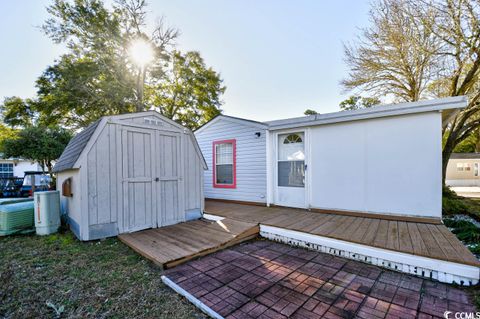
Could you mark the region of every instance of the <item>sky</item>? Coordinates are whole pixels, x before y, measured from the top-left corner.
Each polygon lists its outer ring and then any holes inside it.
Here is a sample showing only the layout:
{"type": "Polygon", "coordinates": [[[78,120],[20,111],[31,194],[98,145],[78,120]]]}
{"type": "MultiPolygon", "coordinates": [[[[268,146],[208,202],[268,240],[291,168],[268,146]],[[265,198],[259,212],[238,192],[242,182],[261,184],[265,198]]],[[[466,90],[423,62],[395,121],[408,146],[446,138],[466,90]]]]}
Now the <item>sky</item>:
{"type": "MultiPolygon", "coordinates": [[[[350,94],[343,91],[339,83],[348,73],[348,68],[344,61],[343,44],[353,40],[359,35],[359,29],[368,25],[369,1],[355,0],[261,0],[150,0],[148,8],[149,14],[149,24],[153,25],[155,19],[164,16],[167,25],[178,28],[182,35],[176,40],[178,49],[199,51],[207,64],[220,73],[227,88],[222,98],[224,114],[261,121],[301,116],[307,107],[321,113],[338,111],[340,102],[350,94]]],[[[48,65],[52,64],[65,50],[64,46],[55,44],[37,29],[48,16],[46,8],[53,0],[22,0],[16,1],[0,0],[0,98],[7,96],[34,97],[35,93],[34,81],[48,65]]]]}

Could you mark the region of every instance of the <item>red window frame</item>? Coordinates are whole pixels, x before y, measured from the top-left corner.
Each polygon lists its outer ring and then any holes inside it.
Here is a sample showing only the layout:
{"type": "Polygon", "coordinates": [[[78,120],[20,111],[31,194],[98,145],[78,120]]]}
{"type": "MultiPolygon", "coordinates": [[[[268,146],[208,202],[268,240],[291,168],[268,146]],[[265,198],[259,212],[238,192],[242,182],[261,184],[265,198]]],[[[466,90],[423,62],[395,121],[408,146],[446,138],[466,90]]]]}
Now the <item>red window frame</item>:
{"type": "Polygon", "coordinates": [[[212,144],[212,156],[213,166],[212,164],[213,172],[213,187],[216,188],[236,188],[236,140],[234,139],[227,139],[229,140],[224,140],[214,141],[212,144]],[[216,145],[219,144],[225,144],[228,143],[232,144],[233,169],[233,183],[231,184],[218,184],[216,181],[216,145]]]}

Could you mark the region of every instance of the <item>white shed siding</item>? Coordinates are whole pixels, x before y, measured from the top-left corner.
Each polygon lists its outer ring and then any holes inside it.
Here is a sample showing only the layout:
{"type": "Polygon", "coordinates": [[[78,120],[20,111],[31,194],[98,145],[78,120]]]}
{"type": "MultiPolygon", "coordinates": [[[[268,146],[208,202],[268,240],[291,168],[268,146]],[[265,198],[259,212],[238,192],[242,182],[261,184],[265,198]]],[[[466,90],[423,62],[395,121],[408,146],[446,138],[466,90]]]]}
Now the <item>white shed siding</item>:
{"type": "Polygon", "coordinates": [[[117,222],[118,206],[118,194],[117,190],[118,184],[117,180],[120,172],[121,175],[121,168],[117,168],[116,145],[116,132],[114,124],[107,124],[103,129],[98,137],[96,142],[89,151],[87,157],[87,175],[89,223],[89,225],[105,224],[117,222]]]}
{"type": "Polygon", "coordinates": [[[184,196],[185,208],[188,216],[189,211],[199,212],[198,213],[200,217],[203,207],[203,200],[204,200],[202,192],[203,182],[203,177],[202,159],[198,155],[191,139],[186,133],[184,137],[185,142],[183,151],[186,162],[184,166],[185,192],[184,196]]]}
{"type": "Polygon", "coordinates": [[[204,162],[191,132],[158,115],[147,113],[143,114],[128,114],[104,119],[89,138],[87,143],[77,160],[74,168],[58,172],[57,186],[59,190],[65,178],[72,177],[73,197],[69,198],[62,196],[62,210],[68,214],[72,228],[78,237],[83,240],[89,240],[113,236],[123,232],[161,226],[201,217],[203,206],[203,172],[204,162]],[[143,136],[148,138],[148,143],[143,140],[133,140],[128,138],[143,136]],[[149,186],[152,191],[145,191],[149,186]]]}
{"type": "Polygon", "coordinates": [[[81,187],[79,171],[78,169],[72,169],[70,170],[63,171],[57,174],[57,188],[61,191],[63,182],[70,177],[72,180],[72,190],[73,196],[71,197],[60,196],[60,203],[61,211],[62,215],[68,216],[71,226],[78,236],[78,233],[81,222],[81,187]],[[76,225],[72,225],[73,223],[76,225]]]}
{"type": "Polygon", "coordinates": [[[420,114],[318,126],[310,128],[311,151],[310,158],[310,165],[307,172],[310,176],[310,207],[334,209],[432,217],[441,217],[441,112],[432,112],[420,114]]]}
{"type": "Polygon", "coordinates": [[[266,137],[265,130],[248,124],[247,121],[244,125],[238,121],[233,122],[226,119],[220,119],[205,129],[195,133],[201,149],[209,168],[204,174],[204,190],[206,198],[223,199],[266,203],[266,137]],[[236,139],[236,188],[213,188],[213,173],[212,142],[226,139],[236,139]],[[257,138],[255,132],[261,132],[261,136],[257,138]]]}

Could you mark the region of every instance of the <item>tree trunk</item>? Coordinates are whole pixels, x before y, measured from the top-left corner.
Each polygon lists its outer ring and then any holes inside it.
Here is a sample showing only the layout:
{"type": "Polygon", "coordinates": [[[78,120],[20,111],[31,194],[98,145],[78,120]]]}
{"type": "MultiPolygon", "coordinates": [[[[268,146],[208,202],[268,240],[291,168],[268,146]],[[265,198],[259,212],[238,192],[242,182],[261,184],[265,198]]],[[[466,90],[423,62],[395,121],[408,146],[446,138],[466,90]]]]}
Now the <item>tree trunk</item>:
{"type": "Polygon", "coordinates": [[[144,106],[143,100],[144,98],[144,85],[146,74],[146,68],[140,68],[139,71],[137,79],[137,104],[136,111],[139,112],[145,111],[144,106]]]}
{"type": "Polygon", "coordinates": [[[455,134],[454,132],[450,132],[442,152],[442,186],[445,186],[446,174],[449,159],[455,147],[455,143],[456,137],[452,135],[456,135],[455,134]]]}

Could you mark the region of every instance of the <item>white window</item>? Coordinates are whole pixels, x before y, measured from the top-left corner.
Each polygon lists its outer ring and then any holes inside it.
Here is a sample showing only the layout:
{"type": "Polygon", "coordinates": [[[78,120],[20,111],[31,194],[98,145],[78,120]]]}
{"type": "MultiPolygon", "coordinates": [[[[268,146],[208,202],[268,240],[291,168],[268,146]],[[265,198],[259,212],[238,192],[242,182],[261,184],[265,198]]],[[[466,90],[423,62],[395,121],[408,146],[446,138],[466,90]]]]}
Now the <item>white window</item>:
{"type": "Polygon", "coordinates": [[[470,163],[457,163],[456,168],[457,166],[457,171],[471,171],[472,169],[472,164],[470,163]]]}
{"type": "Polygon", "coordinates": [[[278,186],[285,187],[304,187],[305,177],[305,158],[303,137],[303,133],[295,133],[291,134],[279,135],[278,148],[278,169],[277,173],[278,177],[278,186]]]}
{"type": "Polygon", "coordinates": [[[12,177],[14,176],[13,169],[13,163],[0,163],[0,178],[12,177]]]}
{"type": "Polygon", "coordinates": [[[235,188],[236,186],[236,179],[235,172],[236,174],[235,161],[235,140],[228,140],[224,141],[217,141],[213,143],[214,149],[214,187],[235,188]]]}

